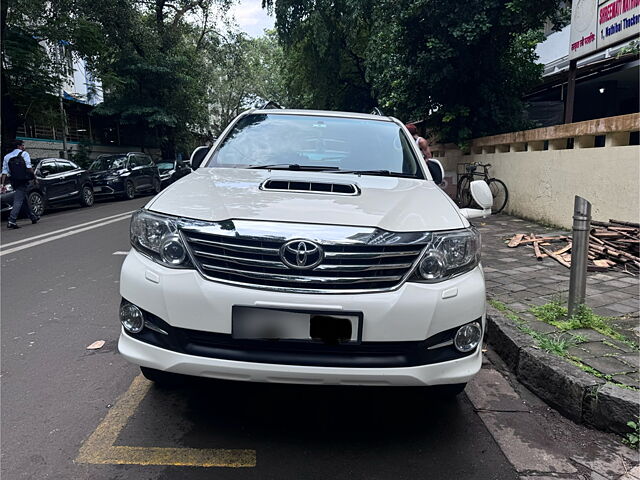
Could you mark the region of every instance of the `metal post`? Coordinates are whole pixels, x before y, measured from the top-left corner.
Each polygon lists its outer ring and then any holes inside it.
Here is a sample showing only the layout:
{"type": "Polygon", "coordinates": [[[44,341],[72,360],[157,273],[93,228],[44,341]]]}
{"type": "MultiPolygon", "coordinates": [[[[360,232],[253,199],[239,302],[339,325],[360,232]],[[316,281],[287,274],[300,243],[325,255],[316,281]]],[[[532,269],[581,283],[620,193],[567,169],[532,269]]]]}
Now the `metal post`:
{"type": "Polygon", "coordinates": [[[591,216],[591,203],[579,196],[575,196],[574,206],[570,278],[568,308],[569,317],[575,314],[579,306],[585,303],[587,266],[588,258],[588,250],[591,216]]]}
{"type": "Polygon", "coordinates": [[[67,154],[67,131],[66,114],[64,109],[63,98],[63,92],[61,88],[59,96],[59,103],[60,111],[62,126],[62,133],[63,149],[64,153],[63,158],[66,158],[67,154]]]}

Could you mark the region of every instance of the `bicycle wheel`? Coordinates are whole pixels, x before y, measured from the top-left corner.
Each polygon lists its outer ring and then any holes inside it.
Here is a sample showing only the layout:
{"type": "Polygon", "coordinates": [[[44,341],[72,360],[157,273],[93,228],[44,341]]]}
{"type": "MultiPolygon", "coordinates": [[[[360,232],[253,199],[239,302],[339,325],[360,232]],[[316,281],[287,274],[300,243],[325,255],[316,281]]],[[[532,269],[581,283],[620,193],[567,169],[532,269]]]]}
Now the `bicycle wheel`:
{"type": "Polygon", "coordinates": [[[502,211],[505,207],[507,203],[508,199],[508,190],[505,184],[501,180],[494,178],[490,178],[487,182],[493,196],[493,200],[492,213],[496,214],[502,211]]]}
{"type": "Polygon", "coordinates": [[[470,190],[471,177],[467,176],[461,177],[457,187],[457,198],[458,204],[460,208],[466,208],[470,206],[472,201],[472,198],[470,190]]]}

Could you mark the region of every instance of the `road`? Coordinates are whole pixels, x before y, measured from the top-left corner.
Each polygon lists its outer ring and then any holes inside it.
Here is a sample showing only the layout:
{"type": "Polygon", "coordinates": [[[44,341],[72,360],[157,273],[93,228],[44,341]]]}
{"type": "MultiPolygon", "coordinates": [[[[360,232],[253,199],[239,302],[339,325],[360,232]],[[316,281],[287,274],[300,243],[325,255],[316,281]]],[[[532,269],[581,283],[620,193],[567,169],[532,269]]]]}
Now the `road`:
{"type": "Polygon", "coordinates": [[[2,479],[10,479],[297,479],[514,479],[518,477],[464,394],[449,403],[430,400],[412,390],[251,384],[194,380],[178,390],[164,390],[151,386],[117,352],[120,266],[129,247],[127,214],[147,203],[148,198],[97,204],[89,209],[70,208],[45,215],[37,226],[22,221],[23,228],[12,232],[2,228],[1,266],[2,363],[1,374],[2,479]],[[203,452],[223,466],[183,466],[179,464],[197,464],[203,452]],[[85,348],[95,340],[105,340],[104,348],[92,351],[85,348]],[[163,456],[165,465],[141,465],[163,456]]]}

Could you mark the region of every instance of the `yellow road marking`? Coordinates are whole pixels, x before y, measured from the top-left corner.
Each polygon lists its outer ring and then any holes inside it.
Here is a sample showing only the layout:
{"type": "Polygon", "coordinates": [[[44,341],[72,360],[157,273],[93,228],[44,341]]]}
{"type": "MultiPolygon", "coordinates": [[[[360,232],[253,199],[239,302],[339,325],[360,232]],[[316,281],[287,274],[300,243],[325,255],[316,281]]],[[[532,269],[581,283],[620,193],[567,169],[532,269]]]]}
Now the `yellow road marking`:
{"type": "Polygon", "coordinates": [[[151,383],[139,375],[133,381],[129,389],[118,400],[95,430],[80,448],[76,463],[103,464],[167,465],[176,466],[221,467],[256,467],[256,450],[230,449],[206,449],[115,446],[115,441],[127,422],[150,389],[151,383]]]}

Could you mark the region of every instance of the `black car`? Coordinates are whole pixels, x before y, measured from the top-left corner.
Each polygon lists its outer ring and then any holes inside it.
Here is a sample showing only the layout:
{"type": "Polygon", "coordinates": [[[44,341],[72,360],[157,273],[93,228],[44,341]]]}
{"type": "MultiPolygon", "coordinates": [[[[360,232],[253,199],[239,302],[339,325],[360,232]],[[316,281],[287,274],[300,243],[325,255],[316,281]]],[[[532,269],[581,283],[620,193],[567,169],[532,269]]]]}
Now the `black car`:
{"type": "Polygon", "coordinates": [[[113,196],[133,199],[137,193],[151,192],[158,193],[161,189],[161,182],[158,169],[149,155],[141,153],[131,152],[122,154],[102,155],[92,163],[89,169],[96,197],[113,196]]]}
{"type": "MultiPolygon", "coordinates": [[[[88,172],[71,161],[57,158],[32,159],[32,165],[34,169],[35,179],[30,181],[27,188],[28,196],[33,212],[40,217],[48,207],[60,204],[76,202],[85,207],[92,206],[94,202],[93,185],[88,172]]],[[[3,215],[12,209],[14,193],[9,185],[6,192],[1,195],[1,211],[3,215]]]]}
{"type": "Polygon", "coordinates": [[[173,183],[177,180],[189,174],[192,170],[186,163],[181,160],[157,160],[156,163],[159,171],[161,182],[163,188],[173,183]]]}

